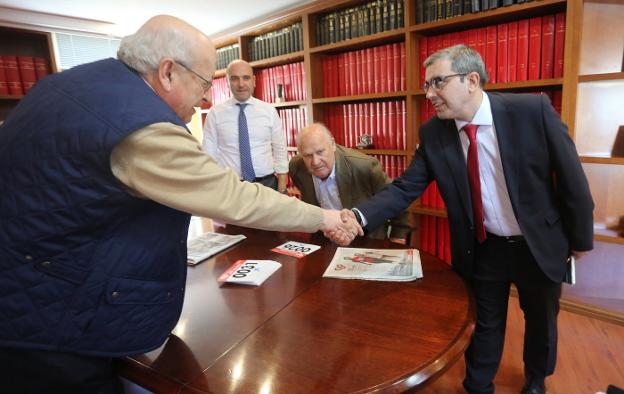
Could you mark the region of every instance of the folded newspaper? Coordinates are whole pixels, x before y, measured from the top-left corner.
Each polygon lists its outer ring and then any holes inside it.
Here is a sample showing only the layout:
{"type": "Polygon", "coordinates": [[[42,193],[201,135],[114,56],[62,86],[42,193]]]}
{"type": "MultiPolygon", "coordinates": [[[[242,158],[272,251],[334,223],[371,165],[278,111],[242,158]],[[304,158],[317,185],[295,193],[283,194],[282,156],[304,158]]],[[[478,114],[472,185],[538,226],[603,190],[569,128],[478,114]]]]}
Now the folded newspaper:
{"type": "Polygon", "coordinates": [[[195,238],[187,241],[187,265],[195,265],[204,260],[209,258],[222,251],[246,239],[246,236],[240,234],[236,235],[221,234],[212,232],[206,232],[195,238]]]}
{"type": "Polygon", "coordinates": [[[388,281],[409,281],[423,277],[419,251],[416,249],[371,249],[345,248],[339,247],[323,276],[327,277],[349,279],[358,279],[388,281]]]}

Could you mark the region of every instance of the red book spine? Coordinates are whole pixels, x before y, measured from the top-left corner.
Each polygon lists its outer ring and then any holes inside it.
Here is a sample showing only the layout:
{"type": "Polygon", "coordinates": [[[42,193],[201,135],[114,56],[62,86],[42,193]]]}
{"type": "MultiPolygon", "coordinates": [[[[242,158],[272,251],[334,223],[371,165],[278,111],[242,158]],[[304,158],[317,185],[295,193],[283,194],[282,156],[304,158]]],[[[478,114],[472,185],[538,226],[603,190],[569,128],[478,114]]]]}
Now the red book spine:
{"type": "Polygon", "coordinates": [[[348,52],[348,76],[347,91],[347,95],[356,95],[356,56],[354,51],[350,51],[352,52],[348,52]]]}
{"type": "Polygon", "coordinates": [[[46,59],[42,57],[35,57],[34,59],[35,69],[37,80],[39,80],[43,78],[48,75],[49,75],[50,71],[48,65],[48,63],[46,59]]]}
{"type": "Polygon", "coordinates": [[[385,102],[388,107],[388,117],[389,121],[388,130],[388,137],[386,145],[386,148],[391,149],[397,149],[396,143],[396,139],[397,133],[396,123],[397,123],[395,102],[385,102]]]}
{"type": "Polygon", "coordinates": [[[402,42],[399,44],[400,52],[400,81],[399,90],[404,91],[406,90],[406,51],[405,44],[406,43],[402,42]]]}
{"type": "Polygon", "coordinates": [[[346,75],[346,53],[341,53],[343,54],[338,55],[338,68],[339,90],[339,96],[343,96],[347,95],[346,80],[347,80],[346,75]]]}
{"type": "Polygon", "coordinates": [[[355,52],[356,76],[355,81],[355,92],[359,95],[364,93],[364,85],[365,81],[364,74],[364,62],[363,58],[364,50],[359,50],[355,52]]]}
{"type": "Polygon", "coordinates": [[[388,79],[389,70],[387,55],[387,50],[385,46],[380,47],[380,72],[376,77],[381,80],[380,83],[380,92],[388,92],[388,83],[387,85],[388,79]]]}
{"type": "Polygon", "coordinates": [[[381,83],[380,79],[381,67],[381,54],[380,47],[378,46],[373,48],[373,93],[377,93],[381,92],[381,83]]]}
{"type": "Polygon", "coordinates": [[[517,69],[518,47],[517,37],[518,31],[518,21],[514,21],[508,23],[508,37],[507,42],[508,54],[507,58],[508,70],[508,82],[515,82],[517,79],[517,69]]]}
{"type": "Polygon", "coordinates": [[[392,86],[393,91],[400,91],[401,81],[401,73],[400,75],[401,70],[400,66],[401,58],[401,51],[400,47],[398,43],[394,43],[392,46],[393,61],[392,63],[393,67],[392,80],[392,86]]]}
{"type": "Polygon", "coordinates": [[[7,80],[9,95],[23,95],[24,93],[17,62],[17,57],[13,55],[2,55],[4,62],[4,67],[7,80]]]}
{"type": "Polygon", "coordinates": [[[524,81],[528,80],[528,69],[529,47],[529,20],[525,19],[518,21],[518,47],[517,70],[517,81],[524,81]]]}
{"type": "Polygon", "coordinates": [[[305,81],[305,67],[303,61],[302,61],[298,63],[298,64],[301,71],[300,74],[301,96],[300,100],[306,100],[307,94],[306,86],[305,81]]]}
{"type": "Polygon", "coordinates": [[[388,134],[388,118],[386,102],[380,102],[381,112],[381,127],[380,134],[378,139],[380,147],[378,148],[383,149],[387,148],[388,134]]]}
{"type": "Polygon", "coordinates": [[[555,15],[555,31],[554,64],[554,78],[559,78],[563,77],[564,50],[565,42],[566,17],[565,13],[559,13],[555,15]]]}
{"type": "Polygon", "coordinates": [[[541,79],[548,79],[553,78],[554,72],[555,31],[555,16],[553,15],[542,16],[542,40],[541,63],[541,79]]]}
{"type": "Polygon", "coordinates": [[[0,95],[8,95],[9,93],[7,79],[5,70],[4,63],[2,56],[0,56],[0,95]]]}
{"type": "Polygon", "coordinates": [[[419,61],[418,63],[420,67],[419,70],[419,87],[423,86],[425,79],[425,71],[426,69],[423,64],[427,57],[428,53],[428,48],[427,50],[428,42],[428,37],[420,37],[418,42],[419,48],[419,61]]]}
{"type": "Polygon", "coordinates": [[[489,76],[490,83],[497,83],[496,69],[497,71],[497,28],[495,24],[491,26],[487,26],[486,31],[486,53],[485,62],[486,70],[489,76]]]}
{"type": "Polygon", "coordinates": [[[508,23],[502,23],[497,26],[497,37],[498,45],[497,52],[498,50],[497,63],[497,83],[506,83],[509,81],[508,74],[508,23]]]}
{"type": "Polygon", "coordinates": [[[366,88],[365,93],[374,93],[373,78],[374,80],[373,65],[374,60],[373,53],[373,48],[367,48],[365,52],[366,60],[366,88]]]}
{"type": "Polygon", "coordinates": [[[321,60],[321,65],[323,76],[322,81],[323,93],[323,97],[331,97],[331,87],[330,83],[331,73],[331,69],[330,65],[331,58],[325,58],[321,60]]]}
{"type": "Polygon", "coordinates": [[[406,121],[406,101],[402,99],[401,104],[401,109],[400,130],[401,144],[400,149],[405,149],[407,148],[406,121]]]}
{"type": "Polygon", "coordinates": [[[541,17],[534,17],[529,20],[529,50],[528,73],[528,80],[538,80],[540,77],[540,68],[541,45],[542,41],[541,37],[542,27],[542,21],[541,17]]]}
{"type": "Polygon", "coordinates": [[[477,28],[476,30],[477,34],[476,49],[480,54],[484,63],[486,60],[486,48],[487,34],[487,30],[486,26],[481,28],[477,28]]]}

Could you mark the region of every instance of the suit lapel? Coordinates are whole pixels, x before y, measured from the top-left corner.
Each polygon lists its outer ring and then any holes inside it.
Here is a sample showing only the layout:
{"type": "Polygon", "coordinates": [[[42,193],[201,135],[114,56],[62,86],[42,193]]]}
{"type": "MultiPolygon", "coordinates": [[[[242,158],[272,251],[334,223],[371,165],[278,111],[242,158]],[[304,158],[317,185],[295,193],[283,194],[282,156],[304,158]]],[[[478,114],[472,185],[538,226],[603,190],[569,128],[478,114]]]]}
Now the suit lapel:
{"type": "Polygon", "coordinates": [[[458,134],[454,121],[442,121],[444,125],[441,129],[440,138],[442,149],[459,194],[462,207],[466,215],[472,221],[473,216],[472,212],[466,162],[465,161],[458,134]],[[468,198],[464,198],[460,196],[468,196],[468,198]]]}
{"type": "Polygon", "coordinates": [[[522,144],[522,136],[515,128],[510,119],[509,110],[503,98],[497,94],[488,94],[491,103],[493,119],[495,127],[507,189],[513,206],[517,207],[518,197],[519,155],[522,144]]]}
{"type": "Polygon", "coordinates": [[[353,206],[352,202],[351,179],[351,172],[347,161],[344,155],[344,152],[341,147],[337,146],[335,155],[336,177],[336,182],[342,205],[345,208],[353,206]]]}

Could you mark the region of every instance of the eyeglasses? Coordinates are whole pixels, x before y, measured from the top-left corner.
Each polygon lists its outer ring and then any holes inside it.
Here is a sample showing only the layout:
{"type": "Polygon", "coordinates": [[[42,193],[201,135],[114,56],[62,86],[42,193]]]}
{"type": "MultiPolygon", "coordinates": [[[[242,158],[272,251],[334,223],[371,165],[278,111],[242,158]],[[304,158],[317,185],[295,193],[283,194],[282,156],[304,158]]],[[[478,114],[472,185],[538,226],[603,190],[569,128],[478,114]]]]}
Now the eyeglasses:
{"type": "Polygon", "coordinates": [[[199,74],[183,63],[177,60],[173,61],[178,64],[188,71],[195,75],[196,76],[201,79],[201,83],[204,93],[208,92],[212,86],[213,83],[211,79],[210,80],[203,77],[199,74]]]}
{"type": "Polygon", "coordinates": [[[448,81],[446,81],[450,78],[458,76],[463,77],[469,73],[456,73],[458,74],[453,74],[445,76],[440,76],[432,78],[430,81],[425,81],[422,88],[426,94],[431,86],[436,92],[444,88],[448,81]]]}

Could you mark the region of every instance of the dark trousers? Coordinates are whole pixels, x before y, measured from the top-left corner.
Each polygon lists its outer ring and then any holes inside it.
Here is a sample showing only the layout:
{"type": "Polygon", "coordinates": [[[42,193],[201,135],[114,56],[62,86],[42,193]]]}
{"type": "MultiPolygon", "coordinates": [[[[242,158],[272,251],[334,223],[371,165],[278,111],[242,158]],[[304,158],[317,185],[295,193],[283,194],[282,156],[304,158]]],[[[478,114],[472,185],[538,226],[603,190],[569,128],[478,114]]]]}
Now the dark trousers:
{"type": "Polygon", "coordinates": [[[0,348],[0,393],[9,394],[123,394],[124,390],[115,370],[111,358],[101,357],[84,356],[65,353],[23,349],[0,348]]]}
{"type": "Polygon", "coordinates": [[[488,234],[487,240],[476,248],[475,267],[470,284],[477,303],[477,321],[472,340],[465,354],[466,370],[464,386],[469,393],[494,393],[493,381],[499,366],[503,350],[510,284],[514,283],[518,291],[520,303],[525,319],[525,328],[523,357],[525,368],[525,373],[542,378],[552,374],[555,368],[557,345],[557,319],[562,284],[553,282],[541,271],[524,240],[510,240],[488,234]]]}
{"type": "Polygon", "coordinates": [[[277,178],[274,174],[270,174],[265,176],[255,178],[253,182],[258,183],[260,183],[267,187],[277,190],[278,184],[277,178]]]}

